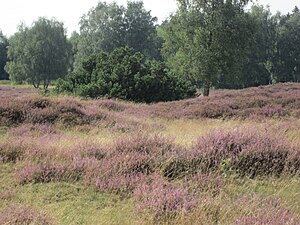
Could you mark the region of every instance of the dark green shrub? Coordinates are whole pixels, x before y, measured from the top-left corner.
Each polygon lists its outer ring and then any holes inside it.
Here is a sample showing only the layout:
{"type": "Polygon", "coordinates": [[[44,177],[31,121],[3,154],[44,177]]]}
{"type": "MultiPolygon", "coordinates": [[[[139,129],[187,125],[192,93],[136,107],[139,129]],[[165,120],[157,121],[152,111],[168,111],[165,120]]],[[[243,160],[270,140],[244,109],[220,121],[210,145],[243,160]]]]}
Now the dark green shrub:
{"type": "Polygon", "coordinates": [[[140,53],[136,53],[128,47],[115,49],[111,54],[100,53],[91,57],[82,63],[81,67],[69,74],[65,79],[58,82],[56,90],[59,94],[64,92],[86,97],[96,98],[100,97],[115,98],[133,101],[144,102],[150,103],[151,102],[177,100],[190,97],[195,94],[195,89],[191,83],[182,80],[170,74],[163,62],[153,61],[146,61],[144,56],[140,53]]]}

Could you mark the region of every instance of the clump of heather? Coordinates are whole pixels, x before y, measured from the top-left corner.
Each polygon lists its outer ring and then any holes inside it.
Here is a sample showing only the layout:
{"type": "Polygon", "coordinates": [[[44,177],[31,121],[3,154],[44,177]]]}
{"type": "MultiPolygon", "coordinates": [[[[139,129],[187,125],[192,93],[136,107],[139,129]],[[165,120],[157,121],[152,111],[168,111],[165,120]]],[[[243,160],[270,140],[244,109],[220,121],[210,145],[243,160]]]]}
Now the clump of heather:
{"type": "Polygon", "coordinates": [[[53,141],[53,137],[59,138],[59,135],[46,135],[40,137],[36,139],[32,137],[27,138],[26,136],[16,137],[11,136],[2,143],[0,143],[0,161],[5,163],[10,162],[16,163],[18,161],[31,161],[42,162],[59,157],[56,153],[58,149],[51,145],[53,141]]]}
{"type": "Polygon", "coordinates": [[[153,172],[157,169],[167,160],[182,149],[176,146],[173,142],[167,139],[157,136],[148,136],[142,135],[140,136],[135,136],[127,138],[123,138],[116,141],[111,149],[111,153],[103,160],[101,166],[104,172],[104,174],[108,174],[108,170],[112,174],[145,173],[143,174],[148,174],[153,172]]]}
{"type": "Polygon", "coordinates": [[[109,152],[101,159],[96,170],[88,170],[85,175],[85,180],[87,184],[96,184],[96,189],[102,191],[124,193],[131,194],[138,181],[144,176],[146,176],[160,170],[161,166],[175,153],[180,150],[173,142],[164,138],[157,136],[151,137],[142,135],[141,137],[136,136],[120,139],[114,143],[109,152]]]}
{"type": "Polygon", "coordinates": [[[289,152],[292,150],[292,147],[284,140],[267,131],[260,131],[248,128],[247,131],[239,129],[233,130],[220,130],[213,133],[206,137],[200,138],[194,148],[192,153],[195,157],[199,157],[201,162],[206,170],[223,170],[224,173],[227,170],[232,169],[242,175],[248,175],[252,177],[270,175],[280,175],[284,170],[289,152]]]}
{"type": "Polygon", "coordinates": [[[155,156],[157,160],[158,159],[164,157],[168,157],[169,155],[176,154],[176,153],[181,151],[182,149],[175,145],[175,144],[172,140],[158,136],[135,135],[134,137],[120,139],[116,141],[114,146],[114,150],[119,153],[126,153],[135,152],[144,153],[148,155],[155,156]]]}
{"type": "Polygon", "coordinates": [[[160,176],[155,174],[150,177],[147,181],[140,185],[135,188],[133,197],[135,202],[136,210],[139,213],[144,213],[152,215],[156,221],[162,221],[166,219],[171,219],[175,217],[178,213],[187,212],[197,205],[197,200],[194,200],[193,196],[189,193],[187,188],[181,185],[169,183],[168,181],[163,180],[160,176]]]}
{"type": "Polygon", "coordinates": [[[102,99],[100,100],[95,100],[95,104],[100,107],[106,109],[113,111],[122,111],[126,109],[126,104],[122,102],[116,101],[114,101],[110,99],[102,99]]]}
{"type": "Polygon", "coordinates": [[[95,185],[98,190],[106,192],[121,192],[118,190],[128,190],[129,194],[131,193],[134,181],[141,175],[147,175],[153,172],[152,167],[153,161],[147,155],[143,153],[136,153],[126,153],[114,154],[103,159],[99,162],[97,168],[92,168],[94,169],[87,168],[84,178],[85,182],[90,185],[95,185]],[[125,187],[129,186],[129,188],[125,187]]]}
{"type": "Polygon", "coordinates": [[[268,176],[272,175],[279,176],[285,171],[292,170],[292,171],[299,170],[299,155],[292,145],[281,137],[279,137],[268,131],[260,131],[253,128],[247,128],[247,130],[237,129],[232,130],[224,129],[215,131],[206,136],[199,138],[197,143],[192,148],[182,151],[175,155],[167,161],[162,169],[163,176],[170,180],[181,178],[199,171],[206,173],[216,172],[224,174],[225,176],[236,173],[242,176],[256,177],[261,176],[268,176]]]}
{"type": "Polygon", "coordinates": [[[76,158],[94,158],[99,160],[105,157],[106,153],[105,149],[97,143],[92,141],[87,140],[83,140],[79,142],[75,145],[75,146],[68,150],[66,150],[66,158],[71,158],[69,159],[76,158]]]}
{"type": "Polygon", "coordinates": [[[42,212],[39,212],[34,209],[29,207],[13,205],[9,207],[0,212],[0,224],[11,225],[26,225],[35,224],[44,225],[48,225],[52,224],[52,223],[46,214],[42,212]]]}
{"type": "Polygon", "coordinates": [[[211,94],[208,98],[200,97],[196,99],[190,99],[179,101],[164,103],[160,103],[152,105],[141,105],[129,107],[125,110],[127,113],[144,117],[155,117],[171,119],[185,118],[190,119],[213,118],[219,118],[224,119],[233,118],[261,120],[267,118],[280,118],[291,117],[291,116],[299,118],[300,92],[300,86],[296,83],[288,83],[286,84],[280,84],[264,86],[265,87],[250,88],[239,90],[217,90],[211,93],[211,94]]]}
{"type": "Polygon", "coordinates": [[[0,199],[1,201],[6,200],[10,200],[15,196],[16,192],[15,190],[9,189],[10,190],[5,190],[0,192],[0,199]]]}
{"type": "Polygon", "coordinates": [[[288,155],[285,169],[288,174],[297,175],[295,174],[300,174],[300,148],[298,147],[296,147],[292,150],[294,151],[289,152],[289,155],[288,155]]]}
{"type": "Polygon", "coordinates": [[[16,126],[20,125],[24,123],[43,124],[61,124],[69,127],[88,124],[98,121],[107,120],[113,121],[109,114],[108,110],[102,109],[95,104],[88,104],[80,101],[73,98],[61,98],[53,100],[47,98],[37,97],[33,97],[27,96],[27,98],[1,99],[0,112],[0,125],[11,126],[16,126]]]}
{"type": "Polygon", "coordinates": [[[18,127],[11,128],[9,131],[9,135],[15,137],[27,137],[31,136],[36,137],[47,135],[52,135],[60,133],[50,124],[32,124],[28,123],[30,124],[24,124],[18,127]]]}
{"type": "Polygon", "coordinates": [[[295,218],[295,216],[288,210],[277,207],[275,207],[269,210],[262,210],[252,215],[244,216],[240,218],[239,218],[233,223],[236,225],[251,225],[255,224],[262,225],[287,225],[285,224],[293,225],[297,225],[299,224],[299,220],[300,218],[295,218]]]}
{"type": "Polygon", "coordinates": [[[24,122],[26,118],[26,110],[28,108],[23,106],[25,105],[19,103],[18,101],[13,101],[13,100],[9,98],[3,99],[2,97],[0,107],[0,124],[6,126],[12,126],[17,125],[24,122]]]}
{"type": "Polygon", "coordinates": [[[127,197],[131,195],[137,186],[138,187],[144,180],[148,179],[146,178],[148,177],[141,173],[133,173],[129,174],[121,175],[114,176],[110,178],[104,179],[98,178],[96,181],[96,190],[103,192],[107,192],[112,193],[119,194],[120,196],[127,197]]]}
{"type": "Polygon", "coordinates": [[[23,155],[24,157],[25,146],[22,140],[8,140],[7,142],[1,143],[0,144],[0,162],[6,163],[9,162],[15,162],[22,159],[23,155]]]}
{"type": "Polygon", "coordinates": [[[72,182],[76,181],[80,179],[82,175],[82,169],[81,167],[77,168],[71,166],[56,164],[47,163],[49,164],[37,165],[30,165],[26,166],[17,173],[17,179],[20,184],[33,183],[47,183],[53,181],[67,181],[72,182]]]}
{"type": "Polygon", "coordinates": [[[188,186],[189,191],[195,194],[200,194],[209,192],[215,195],[219,193],[221,189],[224,185],[224,180],[219,176],[215,174],[207,174],[199,172],[191,176],[184,179],[184,184],[187,188],[188,186]]]}

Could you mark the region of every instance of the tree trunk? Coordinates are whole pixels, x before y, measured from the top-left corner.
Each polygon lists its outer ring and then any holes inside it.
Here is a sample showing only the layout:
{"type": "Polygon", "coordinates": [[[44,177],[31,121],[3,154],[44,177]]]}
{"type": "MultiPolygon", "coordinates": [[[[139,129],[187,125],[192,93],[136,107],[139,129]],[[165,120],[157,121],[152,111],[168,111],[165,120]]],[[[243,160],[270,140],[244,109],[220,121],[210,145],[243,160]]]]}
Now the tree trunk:
{"type": "Polygon", "coordinates": [[[33,84],[34,88],[38,89],[39,87],[39,83],[37,83],[33,82],[33,84]]]}
{"type": "Polygon", "coordinates": [[[49,85],[49,81],[47,80],[48,81],[44,81],[44,89],[47,89],[49,85]]]}
{"type": "Polygon", "coordinates": [[[203,96],[208,97],[209,96],[210,88],[210,83],[206,81],[205,80],[203,87],[203,96]]]}

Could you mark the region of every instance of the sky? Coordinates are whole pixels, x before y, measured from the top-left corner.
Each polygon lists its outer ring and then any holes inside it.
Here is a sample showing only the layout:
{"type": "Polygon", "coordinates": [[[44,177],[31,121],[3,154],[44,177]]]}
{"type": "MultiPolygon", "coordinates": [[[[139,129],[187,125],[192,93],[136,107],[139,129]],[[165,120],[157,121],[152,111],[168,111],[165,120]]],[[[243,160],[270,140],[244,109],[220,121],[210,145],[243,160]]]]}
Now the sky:
{"type": "MultiPolygon", "coordinates": [[[[88,12],[91,8],[96,6],[99,0],[2,0],[0,7],[0,28],[5,36],[12,36],[17,30],[17,26],[23,21],[28,27],[39,17],[44,16],[48,18],[55,18],[59,21],[63,22],[68,34],[70,34],[75,30],[79,31],[79,27],[78,23],[81,17],[88,12]]],[[[177,5],[175,0],[144,0],[144,5],[147,10],[151,10],[153,16],[157,16],[160,22],[169,16],[168,15],[176,10],[177,5]]],[[[257,3],[264,5],[270,5],[270,9],[274,14],[278,11],[285,13],[291,12],[295,5],[300,6],[299,0],[258,0],[257,3]]],[[[119,4],[126,4],[127,0],[114,0],[119,4]]],[[[113,2],[113,0],[106,0],[106,2],[113,2]]]]}

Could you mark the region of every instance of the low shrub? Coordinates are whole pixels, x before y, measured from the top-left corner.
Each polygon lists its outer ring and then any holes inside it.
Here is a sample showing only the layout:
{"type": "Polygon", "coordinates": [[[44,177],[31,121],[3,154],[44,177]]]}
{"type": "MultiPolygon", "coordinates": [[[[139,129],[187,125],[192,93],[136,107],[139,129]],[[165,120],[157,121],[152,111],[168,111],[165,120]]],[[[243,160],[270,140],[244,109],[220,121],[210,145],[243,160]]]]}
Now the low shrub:
{"type": "Polygon", "coordinates": [[[53,181],[68,181],[73,182],[79,180],[82,176],[82,168],[75,168],[71,166],[56,164],[49,163],[47,164],[39,165],[39,164],[26,166],[17,173],[17,179],[20,184],[33,183],[47,183],[53,181]]]}
{"type": "Polygon", "coordinates": [[[99,144],[92,141],[87,140],[83,140],[79,142],[70,149],[66,151],[65,150],[66,156],[66,158],[70,159],[77,158],[88,158],[100,160],[106,156],[107,152],[104,148],[105,147],[100,146],[99,144]]]}
{"type": "Polygon", "coordinates": [[[132,152],[136,152],[145,153],[149,155],[154,155],[158,157],[162,157],[163,156],[181,151],[181,149],[177,146],[176,146],[172,140],[159,136],[135,135],[134,136],[127,138],[118,139],[115,143],[114,146],[114,150],[117,152],[123,152],[127,153],[132,152]]]}
{"type": "Polygon", "coordinates": [[[288,174],[296,175],[298,174],[299,176],[300,172],[300,148],[296,148],[295,146],[295,149],[293,151],[289,152],[287,159],[285,170],[288,174]]]}
{"type": "Polygon", "coordinates": [[[12,101],[12,99],[7,99],[5,100],[1,99],[0,110],[0,123],[5,126],[10,126],[17,125],[24,122],[26,118],[26,108],[28,107],[24,107],[16,101],[12,101]]]}
{"type": "Polygon", "coordinates": [[[207,136],[199,139],[197,144],[193,149],[195,156],[201,158],[201,163],[205,164],[207,170],[220,170],[226,163],[229,170],[231,168],[241,175],[254,177],[258,176],[279,175],[283,172],[286,165],[288,155],[292,148],[289,144],[279,137],[276,137],[267,131],[261,132],[254,128],[246,131],[238,130],[228,131],[224,130],[218,131],[207,136]]]}
{"type": "Polygon", "coordinates": [[[109,54],[103,52],[92,56],[82,63],[81,67],[67,75],[65,79],[59,81],[56,90],[59,94],[65,92],[85,97],[97,98],[100,97],[114,98],[133,101],[151,103],[149,102],[167,101],[176,100],[194,96],[196,91],[192,84],[184,81],[169,73],[166,67],[162,62],[154,61],[146,61],[144,56],[140,53],[136,53],[131,49],[127,47],[116,49],[109,54]]]}
{"type": "Polygon", "coordinates": [[[298,225],[299,223],[299,218],[297,218],[288,210],[281,209],[276,207],[270,210],[262,210],[258,212],[253,215],[244,216],[240,218],[239,218],[233,223],[236,225],[251,225],[255,224],[264,225],[287,225],[285,224],[294,225],[298,225]]]}
{"type": "Polygon", "coordinates": [[[32,137],[36,137],[45,135],[49,135],[58,134],[59,132],[50,124],[45,123],[43,124],[36,124],[26,123],[28,124],[23,124],[20,126],[11,128],[9,131],[9,135],[15,137],[22,137],[26,136],[27,137],[31,136],[32,137]]]}
{"type": "Polygon", "coordinates": [[[136,209],[138,213],[147,213],[154,217],[155,222],[167,220],[174,218],[177,214],[185,211],[189,211],[197,205],[197,200],[194,199],[192,195],[190,195],[187,188],[180,185],[176,185],[163,180],[160,176],[156,175],[152,175],[147,181],[137,187],[134,191],[134,198],[136,209]]]}
{"type": "Polygon", "coordinates": [[[109,99],[103,99],[101,100],[95,100],[95,104],[101,108],[107,109],[109,110],[118,112],[123,111],[127,108],[126,104],[122,102],[116,101],[109,99]]]}
{"type": "Polygon", "coordinates": [[[132,196],[131,195],[135,189],[136,188],[148,177],[141,173],[132,173],[130,174],[113,176],[109,178],[105,179],[99,179],[99,177],[96,181],[96,190],[99,191],[103,192],[114,193],[124,197],[132,196]]]}
{"type": "Polygon", "coordinates": [[[170,180],[178,179],[197,172],[201,171],[205,173],[209,173],[213,172],[228,175],[236,173],[242,176],[256,177],[261,176],[280,176],[283,172],[288,171],[295,174],[299,169],[299,155],[297,150],[281,137],[274,136],[273,133],[266,131],[259,131],[254,128],[248,128],[247,131],[241,129],[229,130],[219,130],[200,138],[195,146],[177,154],[176,154],[165,163],[161,171],[163,176],[170,180]]]}
{"type": "Polygon", "coordinates": [[[0,143],[0,162],[7,163],[7,162],[11,162],[15,163],[17,161],[22,159],[24,155],[25,149],[25,147],[22,140],[20,141],[12,140],[14,141],[9,141],[2,143],[0,143]]]}

